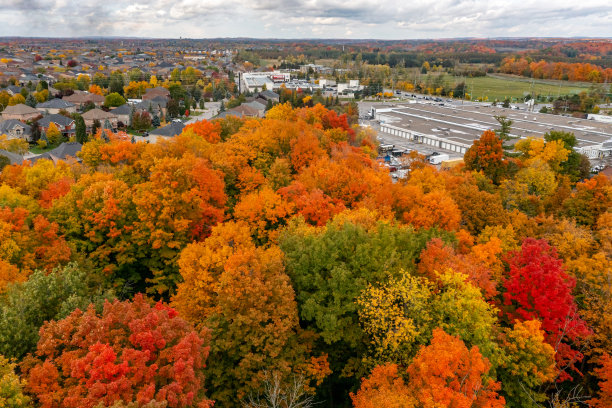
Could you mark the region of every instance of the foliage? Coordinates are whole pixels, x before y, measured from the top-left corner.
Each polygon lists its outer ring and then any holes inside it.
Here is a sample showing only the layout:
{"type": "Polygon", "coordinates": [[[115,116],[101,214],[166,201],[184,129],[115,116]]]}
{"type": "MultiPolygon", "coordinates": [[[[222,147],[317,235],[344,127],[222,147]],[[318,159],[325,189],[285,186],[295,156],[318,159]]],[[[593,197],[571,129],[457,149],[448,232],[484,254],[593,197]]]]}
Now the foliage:
{"type": "Polygon", "coordinates": [[[46,132],[46,136],[48,140],[51,145],[58,145],[61,139],[62,135],[56,124],[54,122],[50,122],[46,132]]]}
{"type": "Polygon", "coordinates": [[[205,325],[212,330],[211,358],[207,370],[211,388],[211,396],[225,406],[237,405],[238,401],[249,394],[261,390],[266,371],[273,371],[284,377],[292,370],[307,375],[307,380],[320,374],[309,372],[308,336],[299,329],[297,307],[289,280],[284,271],[282,254],[277,247],[257,248],[251,239],[249,228],[240,223],[228,223],[214,229],[212,235],[202,243],[189,245],[183,252],[179,263],[183,280],[173,301],[178,311],[197,326],[205,325]]]}
{"type": "Polygon", "coordinates": [[[84,120],[81,115],[75,114],[74,113],[75,127],[75,131],[76,141],[79,143],[84,144],[87,142],[87,138],[86,127],[84,120]]]}
{"type": "Polygon", "coordinates": [[[512,407],[523,407],[527,406],[538,407],[538,403],[546,399],[545,394],[538,392],[538,388],[544,383],[555,379],[556,373],[554,356],[555,352],[552,346],[545,342],[545,333],[540,329],[541,323],[537,320],[528,320],[523,322],[517,320],[512,328],[506,328],[503,337],[502,343],[507,359],[500,371],[500,376],[502,380],[502,391],[506,398],[507,406],[512,407]]]}
{"type": "Polygon", "coordinates": [[[8,139],[6,135],[0,135],[0,149],[15,153],[22,155],[26,154],[29,149],[29,145],[27,141],[23,139],[19,138],[8,139]]]}
{"type": "Polygon", "coordinates": [[[7,408],[24,408],[31,407],[30,398],[24,394],[25,383],[15,372],[16,364],[12,363],[6,358],[0,354],[0,406],[7,408]]]}
{"type": "Polygon", "coordinates": [[[505,164],[501,138],[500,140],[493,131],[487,130],[481,136],[479,140],[475,141],[471,147],[467,151],[464,156],[464,161],[467,169],[472,170],[481,171],[495,183],[498,183],[504,172],[505,164]]]}
{"type": "Polygon", "coordinates": [[[105,99],[104,106],[109,108],[112,107],[117,107],[125,104],[127,102],[126,101],[123,96],[115,92],[107,95],[106,95],[105,99]]]}
{"type": "Polygon", "coordinates": [[[604,408],[610,406],[612,403],[612,357],[607,354],[600,359],[601,367],[595,368],[595,373],[601,380],[599,384],[600,390],[598,397],[591,400],[589,402],[594,408],[604,408]]]}
{"type": "Polygon", "coordinates": [[[34,272],[27,281],[10,285],[0,299],[0,353],[11,358],[21,358],[35,349],[39,337],[38,332],[45,321],[61,319],[65,317],[77,308],[84,310],[90,304],[95,304],[99,310],[105,298],[111,300],[114,296],[112,292],[103,290],[95,284],[77,264],[70,264],[62,268],[57,268],[47,275],[41,271],[34,272]]]}
{"type": "Polygon", "coordinates": [[[406,383],[398,374],[398,368],[394,365],[380,366],[374,369],[369,379],[364,379],[358,393],[351,395],[355,407],[372,407],[376,406],[403,407],[415,406],[428,408],[457,406],[458,407],[503,407],[506,401],[496,393],[501,387],[488,376],[489,361],[481,355],[477,347],[467,348],[460,339],[446,334],[443,330],[437,329],[433,331],[433,338],[429,346],[423,346],[406,370],[408,379],[406,383]]]}
{"type": "Polygon", "coordinates": [[[476,346],[469,349],[456,337],[449,335],[437,328],[433,333],[433,337],[430,345],[421,349],[407,370],[409,381],[409,388],[423,407],[448,406],[504,407],[504,398],[497,395],[500,385],[487,376],[490,366],[488,360],[482,356],[476,346]]]}
{"type": "Polygon", "coordinates": [[[46,322],[42,327],[35,357],[29,358],[24,364],[24,373],[28,378],[27,389],[42,407],[67,406],[93,407],[103,402],[107,407],[116,402],[147,404],[152,401],[167,401],[169,407],[210,407],[213,403],[203,395],[203,370],[208,354],[208,349],[203,338],[171,308],[160,303],[152,307],[142,295],[136,295],[133,301],[105,303],[102,312],[98,313],[92,305],[86,311],[76,310],[62,320],[46,322]]]}
{"type": "Polygon", "coordinates": [[[365,333],[370,337],[373,345],[373,357],[377,362],[390,361],[406,366],[412,359],[420,346],[428,343],[435,323],[430,309],[433,303],[432,287],[426,280],[417,278],[404,274],[400,280],[393,280],[381,287],[370,286],[362,292],[357,301],[359,308],[359,318],[362,323],[365,333]]]}
{"type": "Polygon", "coordinates": [[[542,320],[542,328],[547,334],[546,341],[555,348],[557,364],[561,379],[571,378],[569,370],[577,370],[575,363],[582,361],[582,353],[571,347],[571,342],[578,344],[591,333],[584,322],[579,316],[577,307],[571,292],[576,282],[564,272],[562,266],[562,261],[557,258],[555,250],[542,240],[529,239],[524,240],[520,250],[510,254],[508,261],[510,270],[508,278],[504,284],[503,303],[502,307],[509,321],[517,320],[521,321],[537,319],[542,320]]]}

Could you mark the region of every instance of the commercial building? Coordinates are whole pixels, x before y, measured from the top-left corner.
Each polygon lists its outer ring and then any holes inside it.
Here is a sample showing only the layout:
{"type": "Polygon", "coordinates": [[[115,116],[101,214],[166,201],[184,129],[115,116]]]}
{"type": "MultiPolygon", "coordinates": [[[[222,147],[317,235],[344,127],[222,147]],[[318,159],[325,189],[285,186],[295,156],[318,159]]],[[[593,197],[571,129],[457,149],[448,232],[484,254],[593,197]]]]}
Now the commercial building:
{"type": "Polygon", "coordinates": [[[290,73],[278,71],[271,71],[269,72],[257,72],[239,73],[238,81],[240,92],[249,92],[254,93],[265,89],[270,90],[279,89],[281,85],[290,81],[291,77],[290,73]]]}
{"type": "Polygon", "coordinates": [[[592,120],[523,111],[482,104],[470,104],[462,105],[458,102],[448,103],[432,103],[411,101],[412,103],[389,105],[373,105],[369,113],[380,122],[380,132],[404,138],[414,142],[426,144],[434,148],[463,155],[485,130],[500,128],[495,116],[504,116],[512,121],[511,134],[516,140],[529,137],[542,137],[549,131],[562,131],[574,133],[578,142],[576,150],[594,160],[612,155],[612,124],[592,120]]]}

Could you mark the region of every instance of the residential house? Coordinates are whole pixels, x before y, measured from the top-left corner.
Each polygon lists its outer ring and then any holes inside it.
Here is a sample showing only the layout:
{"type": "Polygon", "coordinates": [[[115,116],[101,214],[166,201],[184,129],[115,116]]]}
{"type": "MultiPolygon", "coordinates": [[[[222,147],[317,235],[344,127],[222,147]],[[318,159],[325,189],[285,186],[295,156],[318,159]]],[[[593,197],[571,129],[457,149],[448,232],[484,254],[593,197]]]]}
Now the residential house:
{"type": "Polygon", "coordinates": [[[264,117],[265,115],[265,111],[267,104],[263,103],[259,100],[254,100],[254,101],[242,103],[241,106],[247,106],[252,108],[256,110],[257,112],[257,116],[260,117],[264,117]]]}
{"type": "Polygon", "coordinates": [[[47,133],[50,123],[54,123],[60,132],[65,136],[69,138],[75,134],[75,122],[73,119],[60,114],[53,114],[46,116],[39,120],[38,123],[42,131],[43,130],[47,133]]]}
{"type": "Polygon", "coordinates": [[[103,128],[106,120],[108,120],[113,130],[117,130],[118,116],[111,112],[107,112],[97,108],[86,112],[82,114],[88,132],[90,132],[93,125],[96,120],[98,120],[103,128]]]}
{"type": "Polygon", "coordinates": [[[167,125],[156,129],[150,132],[146,139],[148,142],[154,143],[160,138],[166,139],[174,137],[180,134],[185,126],[184,122],[178,121],[173,121],[167,125]]]}
{"type": "Polygon", "coordinates": [[[70,160],[82,161],[76,154],[82,150],[82,145],[77,142],[64,142],[59,146],[54,149],[34,157],[27,158],[33,163],[41,159],[47,159],[52,160],[56,165],[59,160],[65,161],[70,160]]]}
{"type": "Polygon", "coordinates": [[[0,134],[7,135],[8,139],[18,138],[22,138],[29,141],[32,136],[32,128],[30,125],[26,124],[19,120],[15,119],[10,119],[0,122],[0,134]]]}
{"type": "Polygon", "coordinates": [[[240,113],[242,117],[260,117],[259,114],[259,110],[250,106],[246,104],[242,104],[229,110],[229,112],[238,113],[240,113]]]}
{"type": "Polygon", "coordinates": [[[166,99],[170,98],[170,94],[169,90],[163,87],[157,87],[155,88],[147,89],[145,93],[142,97],[143,100],[148,100],[156,98],[162,96],[160,97],[165,97],[166,99]]]}
{"type": "Polygon", "coordinates": [[[146,111],[150,112],[151,116],[155,115],[166,117],[167,108],[167,101],[169,100],[162,97],[158,97],[148,100],[144,100],[141,102],[134,105],[134,109],[141,112],[146,111]]]}
{"type": "Polygon", "coordinates": [[[34,85],[35,86],[39,83],[41,79],[38,76],[30,74],[22,74],[18,80],[18,81],[21,86],[25,86],[30,84],[30,83],[34,85]]]}
{"type": "Polygon", "coordinates": [[[88,102],[92,102],[95,106],[100,107],[102,106],[105,100],[105,97],[97,94],[86,92],[82,92],[78,91],[71,95],[63,97],[63,100],[71,103],[76,105],[78,109],[82,109],[88,102]]]}
{"type": "Polygon", "coordinates": [[[0,156],[2,156],[8,159],[9,160],[9,164],[16,164],[21,165],[24,161],[24,159],[22,155],[4,150],[0,150],[0,156]]]}
{"type": "Polygon", "coordinates": [[[111,110],[111,112],[117,116],[118,122],[120,122],[124,125],[127,126],[130,122],[133,107],[127,104],[124,104],[111,110]]]}
{"type": "Polygon", "coordinates": [[[236,111],[230,110],[226,110],[226,111],[218,113],[217,115],[212,118],[213,119],[224,119],[228,117],[229,116],[234,116],[239,118],[243,118],[245,116],[241,113],[236,111]]]}
{"type": "Polygon", "coordinates": [[[2,113],[2,118],[6,120],[10,119],[14,119],[19,120],[25,122],[33,120],[41,116],[39,111],[27,105],[23,104],[16,104],[18,105],[10,106],[6,107],[2,113]]]}
{"type": "Polygon", "coordinates": [[[20,94],[22,88],[19,86],[13,85],[9,85],[4,89],[9,95],[13,96],[17,94],[20,94]]]}
{"type": "Polygon", "coordinates": [[[76,104],[72,103],[65,100],[56,98],[36,105],[36,109],[38,109],[43,115],[54,114],[59,114],[60,110],[64,110],[70,113],[76,113],[76,104]]]}

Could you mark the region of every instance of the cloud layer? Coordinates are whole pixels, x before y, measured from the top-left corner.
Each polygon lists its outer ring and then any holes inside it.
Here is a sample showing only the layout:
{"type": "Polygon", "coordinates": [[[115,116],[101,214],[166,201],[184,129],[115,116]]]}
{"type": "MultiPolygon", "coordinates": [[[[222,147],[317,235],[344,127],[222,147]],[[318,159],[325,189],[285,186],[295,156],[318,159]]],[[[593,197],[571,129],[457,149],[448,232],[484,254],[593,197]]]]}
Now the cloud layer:
{"type": "Polygon", "coordinates": [[[553,3],[536,0],[440,0],[436,1],[410,0],[201,0],[0,0],[1,36],[97,36],[102,35],[168,38],[186,37],[197,38],[224,37],[291,38],[366,38],[393,39],[459,37],[503,37],[545,36],[564,37],[577,36],[612,37],[612,2],[608,0],[590,0],[586,2],[559,0],[553,3]]]}

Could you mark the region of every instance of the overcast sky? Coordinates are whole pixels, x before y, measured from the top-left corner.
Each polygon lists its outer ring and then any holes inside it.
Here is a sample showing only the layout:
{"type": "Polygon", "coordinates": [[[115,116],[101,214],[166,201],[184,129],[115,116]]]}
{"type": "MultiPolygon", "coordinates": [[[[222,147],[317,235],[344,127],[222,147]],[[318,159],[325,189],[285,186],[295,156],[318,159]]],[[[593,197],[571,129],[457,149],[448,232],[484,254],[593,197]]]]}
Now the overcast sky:
{"type": "Polygon", "coordinates": [[[441,0],[435,1],[413,0],[132,0],[0,0],[0,36],[123,36],[169,38],[253,37],[260,38],[368,38],[391,39],[463,37],[521,37],[538,36],[571,37],[575,36],[612,37],[612,0],[548,0],[441,0]]]}

